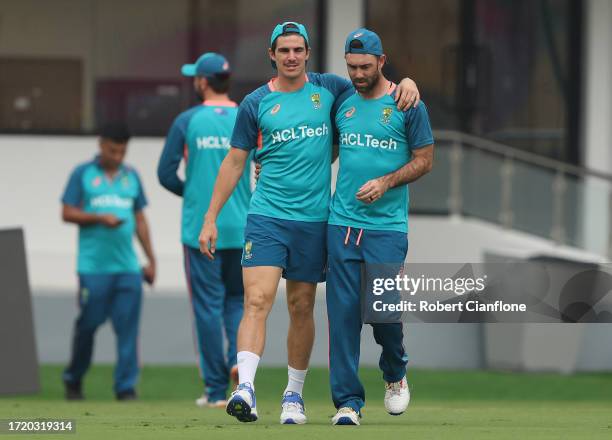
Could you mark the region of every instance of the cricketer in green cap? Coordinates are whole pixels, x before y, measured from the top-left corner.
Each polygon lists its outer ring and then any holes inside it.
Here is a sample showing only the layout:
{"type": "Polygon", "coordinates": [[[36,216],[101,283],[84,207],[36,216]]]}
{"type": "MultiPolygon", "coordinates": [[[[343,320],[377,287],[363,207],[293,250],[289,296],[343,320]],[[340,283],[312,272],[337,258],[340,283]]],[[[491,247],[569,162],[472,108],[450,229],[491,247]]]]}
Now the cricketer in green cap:
{"type": "Polygon", "coordinates": [[[309,46],[309,40],[307,31],[304,25],[296,22],[291,22],[289,21],[276,25],[271,35],[270,42],[270,49],[271,64],[274,69],[277,69],[277,64],[273,55],[276,51],[277,47],[277,39],[282,36],[294,35],[303,37],[304,41],[304,51],[308,57],[310,51],[309,46]]]}

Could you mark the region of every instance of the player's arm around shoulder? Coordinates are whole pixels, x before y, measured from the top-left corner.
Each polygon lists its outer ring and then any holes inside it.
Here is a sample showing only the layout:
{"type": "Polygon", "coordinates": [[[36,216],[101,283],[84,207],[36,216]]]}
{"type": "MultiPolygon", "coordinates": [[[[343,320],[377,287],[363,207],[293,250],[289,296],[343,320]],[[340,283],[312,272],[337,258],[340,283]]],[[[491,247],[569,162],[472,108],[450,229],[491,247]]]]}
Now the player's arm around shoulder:
{"type": "MultiPolygon", "coordinates": [[[[328,73],[318,74],[320,73],[309,73],[309,78],[315,82],[319,82],[322,86],[327,88],[335,97],[338,105],[355,92],[355,90],[351,82],[346,79],[334,74],[328,73]]],[[[394,97],[398,110],[405,111],[418,106],[420,102],[420,93],[415,81],[408,77],[404,77],[399,83],[394,93],[394,97]]]]}
{"type": "Polygon", "coordinates": [[[413,108],[417,108],[421,102],[420,99],[420,94],[416,82],[410,78],[406,77],[400,81],[395,92],[394,97],[398,110],[407,111],[413,108]]]}

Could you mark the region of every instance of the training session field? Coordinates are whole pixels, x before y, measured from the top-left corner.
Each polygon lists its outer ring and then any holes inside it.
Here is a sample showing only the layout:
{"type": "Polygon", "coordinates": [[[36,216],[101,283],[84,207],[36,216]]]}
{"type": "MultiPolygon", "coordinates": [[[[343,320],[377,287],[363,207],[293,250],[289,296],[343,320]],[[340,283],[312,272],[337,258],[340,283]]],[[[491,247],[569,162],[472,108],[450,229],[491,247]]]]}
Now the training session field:
{"type": "MultiPolygon", "coordinates": [[[[537,438],[548,439],[570,438],[593,439],[612,439],[612,374],[581,374],[573,376],[462,371],[445,372],[424,370],[410,370],[408,376],[413,396],[408,410],[403,416],[393,417],[385,413],[383,405],[383,383],[377,368],[361,368],[361,374],[367,393],[367,405],[363,412],[362,426],[356,427],[330,426],[330,418],[335,412],[329,396],[327,368],[313,368],[308,374],[304,394],[309,424],[304,426],[282,426],[278,424],[280,396],[286,383],[286,368],[261,368],[257,374],[256,393],[260,421],[250,424],[242,424],[226,415],[223,409],[199,409],[193,404],[201,388],[196,367],[145,367],[142,373],[139,402],[115,403],[112,391],[112,366],[94,366],[87,377],[84,390],[88,400],[81,402],[64,402],[60,366],[44,366],[41,370],[42,393],[36,396],[0,398],[0,419],[62,418],[76,420],[77,434],[54,435],[50,438],[131,440],[135,439],[303,439],[374,439],[378,440],[431,438],[466,439],[482,438],[509,439],[537,438]]],[[[2,435],[2,438],[40,438],[42,435],[2,435]]]]}

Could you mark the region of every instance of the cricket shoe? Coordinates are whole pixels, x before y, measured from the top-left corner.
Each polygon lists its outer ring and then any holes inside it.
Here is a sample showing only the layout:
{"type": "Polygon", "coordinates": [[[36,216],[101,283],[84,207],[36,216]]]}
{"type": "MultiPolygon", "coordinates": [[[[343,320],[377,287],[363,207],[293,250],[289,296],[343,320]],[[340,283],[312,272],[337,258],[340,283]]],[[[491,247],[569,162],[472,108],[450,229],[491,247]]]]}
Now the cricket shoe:
{"type": "Polygon", "coordinates": [[[73,401],[80,400],[84,400],[84,396],[82,390],[81,381],[73,382],[64,381],[65,391],[65,396],[66,400],[73,401]]]}
{"type": "Polygon", "coordinates": [[[386,383],[385,389],[386,387],[384,402],[385,407],[388,413],[395,416],[402,414],[407,409],[410,399],[410,394],[405,375],[399,382],[386,383]]]}
{"type": "Polygon", "coordinates": [[[121,391],[116,393],[116,400],[125,402],[136,401],[138,398],[136,391],[133,389],[126,389],[128,390],[121,391]]]}
{"type": "Polygon", "coordinates": [[[336,414],[332,419],[332,425],[360,425],[359,419],[360,415],[356,411],[349,407],[341,407],[336,414]]]}
{"type": "Polygon", "coordinates": [[[283,396],[281,403],[282,411],[280,417],[280,424],[305,424],[307,420],[305,413],[305,409],[303,400],[300,394],[292,391],[287,391],[283,396]]]}
{"type": "Polygon", "coordinates": [[[225,408],[227,404],[227,401],[222,399],[221,400],[211,401],[206,394],[203,394],[203,395],[195,400],[196,406],[203,408],[225,408]]]}
{"type": "Polygon", "coordinates": [[[250,383],[241,383],[231,395],[226,407],[226,412],[230,415],[235,417],[242,422],[252,422],[256,421],[258,417],[256,407],[256,400],[254,391],[250,383]]]}

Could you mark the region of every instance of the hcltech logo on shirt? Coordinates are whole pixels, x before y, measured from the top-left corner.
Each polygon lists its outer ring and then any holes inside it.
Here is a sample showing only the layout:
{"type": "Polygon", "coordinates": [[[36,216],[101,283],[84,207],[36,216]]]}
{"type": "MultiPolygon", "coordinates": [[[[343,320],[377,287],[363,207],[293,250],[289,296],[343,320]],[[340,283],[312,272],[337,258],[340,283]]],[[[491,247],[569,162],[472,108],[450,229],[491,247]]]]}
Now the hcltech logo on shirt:
{"type": "Polygon", "coordinates": [[[304,125],[287,129],[274,131],[271,135],[273,144],[295,140],[306,139],[304,138],[322,137],[329,134],[329,128],[325,122],[322,125],[314,128],[307,125],[304,125]]]}
{"type": "Polygon", "coordinates": [[[397,141],[390,137],[389,139],[379,139],[373,136],[374,135],[355,133],[345,133],[340,133],[340,141],[341,145],[354,146],[361,146],[373,148],[379,148],[385,150],[395,150],[398,148],[397,141]]]}
{"type": "Polygon", "coordinates": [[[207,136],[203,137],[196,137],[196,145],[198,149],[230,149],[230,140],[228,137],[218,136],[207,136]]]}
{"type": "Polygon", "coordinates": [[[90,203],[92,207],[101,208],[106,208],[113,207],[123,209],[130,209],[133,207],[134,201],[132,198],[127,198],[121,197],[115,194],[104,194],[91,199],[90,203]]]}

